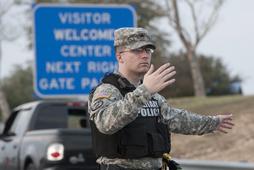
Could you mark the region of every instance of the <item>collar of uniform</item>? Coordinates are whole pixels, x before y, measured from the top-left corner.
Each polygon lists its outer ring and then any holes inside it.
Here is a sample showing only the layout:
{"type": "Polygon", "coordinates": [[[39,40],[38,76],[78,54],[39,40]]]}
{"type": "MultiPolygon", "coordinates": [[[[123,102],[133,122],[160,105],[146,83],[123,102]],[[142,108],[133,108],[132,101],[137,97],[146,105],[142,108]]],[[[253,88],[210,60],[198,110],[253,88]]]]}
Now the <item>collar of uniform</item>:
{"type": "MultiPolygon", "coordinates": [[[[119,81],[120,85],[121,85],[125,86],[122,88],[127,87],[133,87],[137,88],[135,86],[128,81],[128,79],[123,76],[119,71],[116,71],[113,73],[120,76],[122,80],[118,79],[122,82],[120,83],[119,81]]],[[[141,79],[139,85],[143,83],[143,79],[142,81],[141,79]]]]}
{"type": "Polygon", "coordinates": [[[124,77],[123,76],[120,72],[119,72],[115,74],[119,75],[118,82],[121,88],[128,89],[132,89],[136,87],[128,81],[129,80],[124,77]]]}

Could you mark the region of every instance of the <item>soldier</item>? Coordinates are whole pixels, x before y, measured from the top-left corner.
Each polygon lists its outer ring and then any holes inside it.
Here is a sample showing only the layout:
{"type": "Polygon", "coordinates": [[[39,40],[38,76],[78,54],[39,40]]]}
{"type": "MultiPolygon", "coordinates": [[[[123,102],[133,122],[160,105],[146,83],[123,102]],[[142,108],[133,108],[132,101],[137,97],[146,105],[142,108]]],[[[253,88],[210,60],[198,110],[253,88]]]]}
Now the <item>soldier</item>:
{"type": "Polygon", "coordinates": [[[92,133],[93,147],[98,158],[97,162],[100,166],[100,170],[133,170],[131,169],[156,170],[161,169],[162,165],[162,155],[170,151],[170,132],[195,135],[200,135],[212,132],[216,130],[227,133],[227,129],[231,129],[233,125],[231,114],[212,116],[203,116],[181,109],[174,108],[169,105],[164,97],[157,93],[175,82],[174,75],[176,74],[175,67],[167,63],[155,70],[151,62],[151,56],[156,47],[152,41],[150,36],[146,30],[142,28],[128,28],[117,29],[114,33],[114,43],[117,61],[118,61],[118,69],[115,73],[106,74],[102,80],[102,83],[95,88],[91,93],[89,97],[89,105],[90,121],[92,133]]]}

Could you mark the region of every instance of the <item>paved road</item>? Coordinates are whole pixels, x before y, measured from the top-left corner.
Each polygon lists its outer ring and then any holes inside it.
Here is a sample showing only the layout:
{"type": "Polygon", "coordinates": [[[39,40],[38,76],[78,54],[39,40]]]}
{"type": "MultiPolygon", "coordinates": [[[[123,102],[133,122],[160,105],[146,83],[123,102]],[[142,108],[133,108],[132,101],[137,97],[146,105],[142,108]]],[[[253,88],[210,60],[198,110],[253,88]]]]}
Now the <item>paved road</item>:
{"type": "Polygon", "coordinates": [[[175,161],[179,162],[184,170],[254,170],[254,163],[235,162],[231,162],[215,161],[208,161],[190,160],[177,160],[175,161]]]}

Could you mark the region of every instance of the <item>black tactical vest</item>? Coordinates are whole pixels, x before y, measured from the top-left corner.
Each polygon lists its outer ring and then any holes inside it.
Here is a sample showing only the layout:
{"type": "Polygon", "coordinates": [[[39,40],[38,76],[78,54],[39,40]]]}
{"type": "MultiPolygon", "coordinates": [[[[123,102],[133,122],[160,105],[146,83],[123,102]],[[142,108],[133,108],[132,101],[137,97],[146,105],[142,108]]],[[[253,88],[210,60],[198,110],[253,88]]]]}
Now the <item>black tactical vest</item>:
{"type": "MultiPolygon", "coordinates": [[[[129,159],[145,157],[162,157],[162,154],[170,151],[170,135],[166,124],[160,123],[160,108],[157,100],[151,99],[148,103],[143,106],[139,113],[138,117],[133,121],[117,132],[111,135],[107,135],[99,132],[95,125],[93,121],[90,121],[91,128],[92,132],[93,147],[97,157],[102,156],[110,158],[129,158],[129,159]]],[[[124,97],[128,92],[132,92],[136,88],[128,82],[128,80],[116,74],[109,74],[103,78],[102,82],[105,83],[111,84],[118,88],[124,97]]],[[[90,96],[90,100],[93,95],[94,89],[90,96]]]]}

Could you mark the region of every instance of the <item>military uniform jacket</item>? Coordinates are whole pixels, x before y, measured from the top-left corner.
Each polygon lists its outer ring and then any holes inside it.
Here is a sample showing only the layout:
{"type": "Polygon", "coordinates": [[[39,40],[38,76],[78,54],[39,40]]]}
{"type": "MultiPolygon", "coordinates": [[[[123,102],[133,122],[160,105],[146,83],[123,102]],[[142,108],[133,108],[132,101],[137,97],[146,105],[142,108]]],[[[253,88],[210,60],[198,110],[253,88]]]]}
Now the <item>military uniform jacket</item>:
{"type": "MultiPolygon", "coordinates": [[[[90,120],[94,123],[96,127],[101,133],[110,135],[114,134],[138,118],[139,114],[141,114],[142,110],[152,99],[156,100],[160,109],[159,117],[161,122],[167,125],[169,132],[179,133],[184,134],[194,134],[201,135],[207,133],[213,132],[217,127],[219,123],[219,119],[215,117],[211,116],[203,116],[193,113],[187,111],[182,109],[177,109],[169,106],[165,98],[158,94],[151,95],[144,85],[140,84],[136,89],[128,93],[124,96],[117,87],[111,84],[107,83],[103,83],[97,87],[92,96],[89,100],[88,107],[89,105],[90,120]]],[[[160,157],[156,158],[152,157],[146,157],[134,159],[114,158],[102,157],[97,158],[97,163],[104,164],[116,164],[122,167],[129,169],[159,169],[162,165],[162,160],[160,157]]]]}
{"type": "MultiPolygon", "coordinates": [[[[170,150],[170,141],[169,132],[166,124],[161,122],[160,112],[160,108],[157,99],[152,98],[139,110],[138,117],[127,125],[118,131],[111,135],[101,133],[96,127],[95,123],[91,120],[90,122],[92,133],[93,144],[93,148],[97,156],[102,156],[110,158],[119,158],[132,159],[146,157],[156,157],[154,158],[162,157],[163,153],[168,153],[170,150]]],[[[109,74],[102,79],[103,83],[111,84],[118,88],[123,96],[132,91],[136,89],[128,80],[124,78],[119,75],[113,74],[109,74]]],[[[89,96],[92,97],[93,93],[89,96]]]]}

